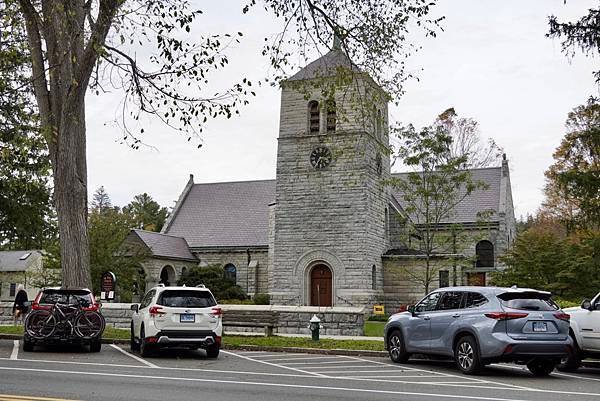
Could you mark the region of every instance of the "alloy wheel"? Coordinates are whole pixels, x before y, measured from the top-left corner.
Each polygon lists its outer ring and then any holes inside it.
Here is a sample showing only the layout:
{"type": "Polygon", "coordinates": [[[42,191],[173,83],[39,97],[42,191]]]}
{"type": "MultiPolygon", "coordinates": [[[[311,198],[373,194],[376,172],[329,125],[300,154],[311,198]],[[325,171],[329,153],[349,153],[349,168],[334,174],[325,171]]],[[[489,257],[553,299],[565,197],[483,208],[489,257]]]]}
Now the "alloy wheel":
{"type": "Polygon", "coordinates": [[[461,342],[458,348],[458,363],[460,364],[461,368],[468,371],[473,364],[474,360],[474,354],[473,349],[468,342],[464,341],[465,342],[461,342]]]}

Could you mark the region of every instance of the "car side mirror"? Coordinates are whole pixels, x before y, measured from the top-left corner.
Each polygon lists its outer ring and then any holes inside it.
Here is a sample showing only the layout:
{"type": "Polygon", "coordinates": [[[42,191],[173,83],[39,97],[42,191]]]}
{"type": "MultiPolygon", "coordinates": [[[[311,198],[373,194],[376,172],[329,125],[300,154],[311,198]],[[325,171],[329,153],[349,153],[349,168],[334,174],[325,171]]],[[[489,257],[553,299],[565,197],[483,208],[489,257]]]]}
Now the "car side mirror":
{"type": "Polygon", "coordinates": [[[581,304],[581,308],[583,309],[592,310],[592,305],[590,300],[585,299],[581,304]]]}
{"type": "Polygon", "coordinates": [[[414,317],[415,313],[415,305],[409,305],[407,309],[407,311],[411,313],[414,317]]]}
{"type": "Polygon", "coordinates": [[[135,303],[137,304],[132,304],[130,308],[130,309],[136,313],[139,311],[139,304],[135,303]]]}

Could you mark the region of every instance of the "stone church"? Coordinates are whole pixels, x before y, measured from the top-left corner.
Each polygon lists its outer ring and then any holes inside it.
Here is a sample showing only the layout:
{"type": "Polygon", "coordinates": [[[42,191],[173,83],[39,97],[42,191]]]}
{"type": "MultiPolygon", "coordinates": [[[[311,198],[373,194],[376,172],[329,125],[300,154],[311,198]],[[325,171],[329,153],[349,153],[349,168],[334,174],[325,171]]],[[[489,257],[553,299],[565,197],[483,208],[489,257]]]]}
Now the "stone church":
{"type": "MultiPolygon", "coordinates": [[[[216,183],[196,183],[191,175],[161,233],[133,230],[127,240],[143,244],[152,256],[144,265],[147,287],[160,282],[174,284],[185,270],[197,266],[220,265],[248,294],[269,293],[272,304],[328,306],[366,306],[385,303],[388,310],[395,310],[402,303],[413,302],[423,296],[424,288],[412,273],[423,268],[423,255],[411,245],[411,235],[402,235],[409,224],[418,230],[418,226],[404,210],[402,197],[385,182],[403,175],[390,172],[387,96],[368,75],[360,72],[340,49],[335,48],[281,84],[280,122],[275,179],[216,183]],[[350,72],[343,88],[325,100],[323,86],[333,81],[340,72],[350,72]],[[370,99],[366,107],[359,99],[370,99]]],[[[487,284],[489,273],[500,266],[498,258],[508,247],[516,234],[508,164],[505,157],[500,167],[472,170],[473,179],[486,182],[486,188],[474,192],[455,208],[451,218],[439,224],[440,232],[457,223],[466,228],[467,236],[461,239],[461,250],[454,249],[453,255],[437,255],[435,274],[429,289],[456,284],[487,284]],[[479,224],[477,215],[483,210],[492,212],[484,225],[479,224]]]]}

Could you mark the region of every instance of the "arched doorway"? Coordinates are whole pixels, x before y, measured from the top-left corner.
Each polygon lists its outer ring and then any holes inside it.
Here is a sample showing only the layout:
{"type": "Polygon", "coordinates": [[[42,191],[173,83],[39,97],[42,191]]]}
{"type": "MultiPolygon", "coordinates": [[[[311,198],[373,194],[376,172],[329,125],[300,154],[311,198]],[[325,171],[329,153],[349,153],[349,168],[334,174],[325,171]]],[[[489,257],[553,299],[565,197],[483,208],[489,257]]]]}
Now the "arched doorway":
{"type": "Polygon", "coordinates": [[[323,264],[317,264],[312,268],[310,276],[310,306],[332,306],[332,273],[329,267],[323,264]]]}
{"type": "Polygon", "coordinates": [[[175,271],[173,267],[169,265],[165,265],[161,270],[160,275],[160,281],[159,283],[163,284],[166,286],[171,286],[176,284],[176,282],[175,271]]]}

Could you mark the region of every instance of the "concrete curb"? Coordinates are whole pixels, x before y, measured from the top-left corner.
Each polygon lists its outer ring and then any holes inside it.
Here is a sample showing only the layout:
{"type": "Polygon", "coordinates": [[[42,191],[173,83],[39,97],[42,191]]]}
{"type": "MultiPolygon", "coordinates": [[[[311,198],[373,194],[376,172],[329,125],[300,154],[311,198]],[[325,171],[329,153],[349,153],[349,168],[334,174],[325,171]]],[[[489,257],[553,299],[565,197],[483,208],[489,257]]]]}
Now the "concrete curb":
{"type": "MultiPolygon", "coordinates": [[[[244,345],[237,346],[224,344],[222,349],[227,350],[238,350],[255,351],[278,352],[299,353],[312,354],[333,355],[352,356],[385,357],[389,354],[385,351],[361,350],[333,349],[307,348],[285,347],[266,346],[244,345]]],[[[120,339],[102,338],[102,344],[129,344],[129,339],[120,339]]],[[[23,339],[23,335],[9,334],[0,334],[0,339],[19,340],[23,339]]]]}

